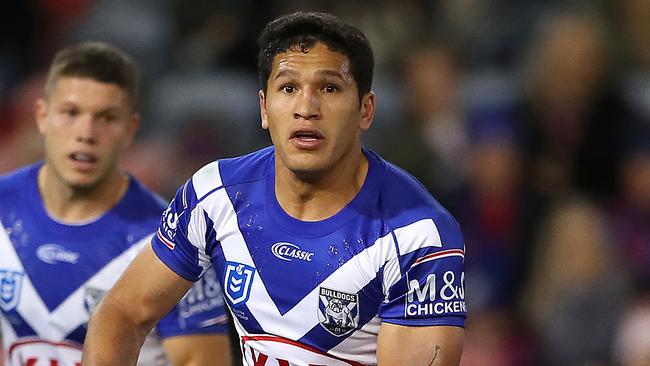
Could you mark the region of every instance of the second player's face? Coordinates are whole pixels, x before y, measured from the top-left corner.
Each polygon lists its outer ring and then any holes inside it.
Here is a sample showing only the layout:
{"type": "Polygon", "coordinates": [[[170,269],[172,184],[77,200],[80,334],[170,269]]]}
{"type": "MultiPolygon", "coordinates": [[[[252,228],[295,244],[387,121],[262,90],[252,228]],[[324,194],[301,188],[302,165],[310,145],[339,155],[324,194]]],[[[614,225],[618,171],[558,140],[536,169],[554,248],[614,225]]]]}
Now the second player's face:
{"type": "Polygon", "coordinates": [[[282,164],[291,171],[300,176],[314,176],[327,171],[360,148],[360,132],[370,127],[374,110],[374,93],[369,93],[359,102],[356,83],[351,72],[349,60],[340,53],[331,51],[323,43],[317,43],[307,52],[299,52],[288,51],[275,56],[268,82],[266,93],[260,91],[260,103],[262,119],[262,127],[269,129],[272,140],[282,164]]]}
{"type": "Polygon", "coordinates": [[[88,78],[68,77],[61,77],[55,84],[47,101],[41,100],[37,102],[36,114],[39,130],[45,139],[45,163],[51,168],[58,179],[71,188],[89,189],[99,184],[112,174],[119,174],[119,159],[121,154],[131,142],[139,122],[139,117],[131,112],[127,92],[115,84],[99,82],[88,78]]]}

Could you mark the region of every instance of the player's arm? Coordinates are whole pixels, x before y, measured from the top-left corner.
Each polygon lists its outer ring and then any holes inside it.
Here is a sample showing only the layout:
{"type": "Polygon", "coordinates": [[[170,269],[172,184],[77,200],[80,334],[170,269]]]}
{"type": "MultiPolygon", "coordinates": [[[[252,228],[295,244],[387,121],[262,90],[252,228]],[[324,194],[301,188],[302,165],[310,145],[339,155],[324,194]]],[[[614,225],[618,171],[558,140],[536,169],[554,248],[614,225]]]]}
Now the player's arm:
{"type": "Polygon", "coordinates": [[[216,270],[211,267],[203,273],[202,278],[197,281],[179,304],[157,324],[156,330],[160,338],[168,358],[173,366],[192,366],[196,365],[217,366],[226,366],[231,364],[228,320],[223,295],[216,270]]]}
{"type": "Polygon", "coordinates": [[[145,246],[115,285],[106,295],[91,318],[84,346],[82,364],[87,366],[110,365],[135,365],[140,349],[145,338],[157,321],[173,307],[191,287],[191,283],[175,273],[159,260],[150,246],[145,246]]]}
{"type": "Polygon", "coordinates": [[[386,299],[380,306],[379,316],[383,319],[379,332],[377,346],[377,354],[378,366],[408,365],[419,366],[459,366],[463,347],[465,319],[466,319],[464,260],[464,241],[457,222],[445,211],[439,210],[432,215],[433,220],[422,220],[406,229],[395,229],[395,237],[397,241],[398,256],[389,260],[394,261],[393,265],[385,267],[383,281],[386,290],[386,299]]]}
{"type": "Polygon", "coordinates": [[[227,366],[231,365],[230,348],[229,339],[227,334],[195,334],[172,337],[164,339],[163,344],[166,353],[170,361],[173,366],[227,366]]]}
{"type": "Polygon", "coordinates": [[[459,365],[463,348],[464,328],[452,326],[405,326],[383,322],[380,328],[377,346],[377,356],[378,366],[446,366],[459,365]]]}

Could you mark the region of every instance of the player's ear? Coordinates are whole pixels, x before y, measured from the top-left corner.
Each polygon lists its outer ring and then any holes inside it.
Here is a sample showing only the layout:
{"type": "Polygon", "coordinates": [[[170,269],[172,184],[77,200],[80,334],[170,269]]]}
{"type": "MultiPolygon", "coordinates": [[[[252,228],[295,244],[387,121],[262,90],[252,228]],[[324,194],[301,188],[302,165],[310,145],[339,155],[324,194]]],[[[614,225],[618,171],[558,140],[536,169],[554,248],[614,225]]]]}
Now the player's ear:
{"type": "Polygon", "coordinates": [[[369,129],[372,123],[374,115],[376,109],[375,100],[375,96],[374,92],[370,91],[362,98],[361,103],[361,118],[359,123],[359,127],[363,132],[369,129]]]}
{"type": "Polygon", "coordinates": [[[48,107],[47,103],[44,98],[39,98],[34,105],[34,113],[35,119],[38,129],[41,134],[45,134],[46,130],[46,119],[48,111],[48,107]]]}
{"type": "Polygon", "coordinates": [[[266,99],[265,94],[263,90],[260,90],[258,93],[260,106],[261,122],[261,127],[264,129],[268,129],[268,123],[266,105],[266,99]]]}

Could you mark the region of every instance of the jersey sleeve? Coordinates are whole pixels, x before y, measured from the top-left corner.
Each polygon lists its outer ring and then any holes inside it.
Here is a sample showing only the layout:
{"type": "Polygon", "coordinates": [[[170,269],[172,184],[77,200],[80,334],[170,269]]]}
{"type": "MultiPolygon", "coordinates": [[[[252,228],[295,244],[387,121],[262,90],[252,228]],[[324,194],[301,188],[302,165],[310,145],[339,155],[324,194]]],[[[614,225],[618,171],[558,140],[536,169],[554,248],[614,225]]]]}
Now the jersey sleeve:
{"type": "Polygon", "coordinates": [[[420,326],[443,325],[464,327],[467,312],[465,300],[464,271],[464,244],[460,228],[451,215],[446,212],[435,219],[422,220],[418,225],[411,225],[407,228],[395,230],[396,247],[398,252],[395,269],[385,271],[384,277],[394,277],[383,282],[388,285],[384,290],[385,300],[380,306],[379,315],[384,322],[409,326],[420,326]]]}
{"type": "Polygon", "coordinates": [[[198,280],[204,271],[210,267],[210,258],[206,251],[206,234],[208,230],[203,209],[198,205],[199,201],[193,187],[193,181],[191,179],[179,189],[167,208],[163,213],[159,227],[152,240],[152,248],[161,261],[181,277],[194,282],[198,280]]]}
{"type": "Polygon", "coordinates": [[[196,334],[226,334],[228,331],[228,318],[225,307],[223,295],[215,270],[211,267],[205,273],[193,286],[179,303],[172,310],[172,311],[160,320],[156,327],[158,333],[162,339],[177,336],[196,334]]]}

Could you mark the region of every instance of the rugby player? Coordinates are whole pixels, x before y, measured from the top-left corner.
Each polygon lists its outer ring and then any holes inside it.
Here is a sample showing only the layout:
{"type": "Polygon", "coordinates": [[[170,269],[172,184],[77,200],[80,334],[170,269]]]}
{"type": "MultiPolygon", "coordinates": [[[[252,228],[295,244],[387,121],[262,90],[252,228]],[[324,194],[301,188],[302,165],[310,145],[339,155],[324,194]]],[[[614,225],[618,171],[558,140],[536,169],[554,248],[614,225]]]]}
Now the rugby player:
{"type": "MultiPolygon", "coordinates": [[[[150,241],[166,203],[145,188],[134,178],[120,171],[118,164],[120,157],[135,135],[141,120],[135,110],[138,85],[136,66],[128,56],[113,46],[103,43],[83,43],[60,50],[51,64],[44,91],[44,98],[36,101],[35,114],[39,131],[44,136],[45,160],[0,177],[0,325],[5,366],[80,365],[88,320],[96,305],[143,246],[150,241]]],[[[153,332],[147,331],[145,346],[134,355],[141,365],[229,365],[226,319],[222,294],[214,271],[205,274],[182,301],[179,295],[173,310],[162,318],[153,332]]]]}
{"type": "Polygon", "coordinates": [[[283,16],[267,24],[260,38],[259,66],[261,126],[269,130],[273,146],[243,156],[211,162],[197,172],[181,187],[165,213],[152,245],[145,247],[93,315],[84,352],[84,365],[131,365],[148,330],[206,270],[214,267],[224,289],[224,294],[239,334],[244,365],[457,365],[461,358],[466,312],[464,293],[464,244],[458,223],[414,178],[361,145],[361,133],[371,127],[377,99],[371,89],[374,61],[371,46],[362,32],[329,14],[300,12],[283,16]]]}

